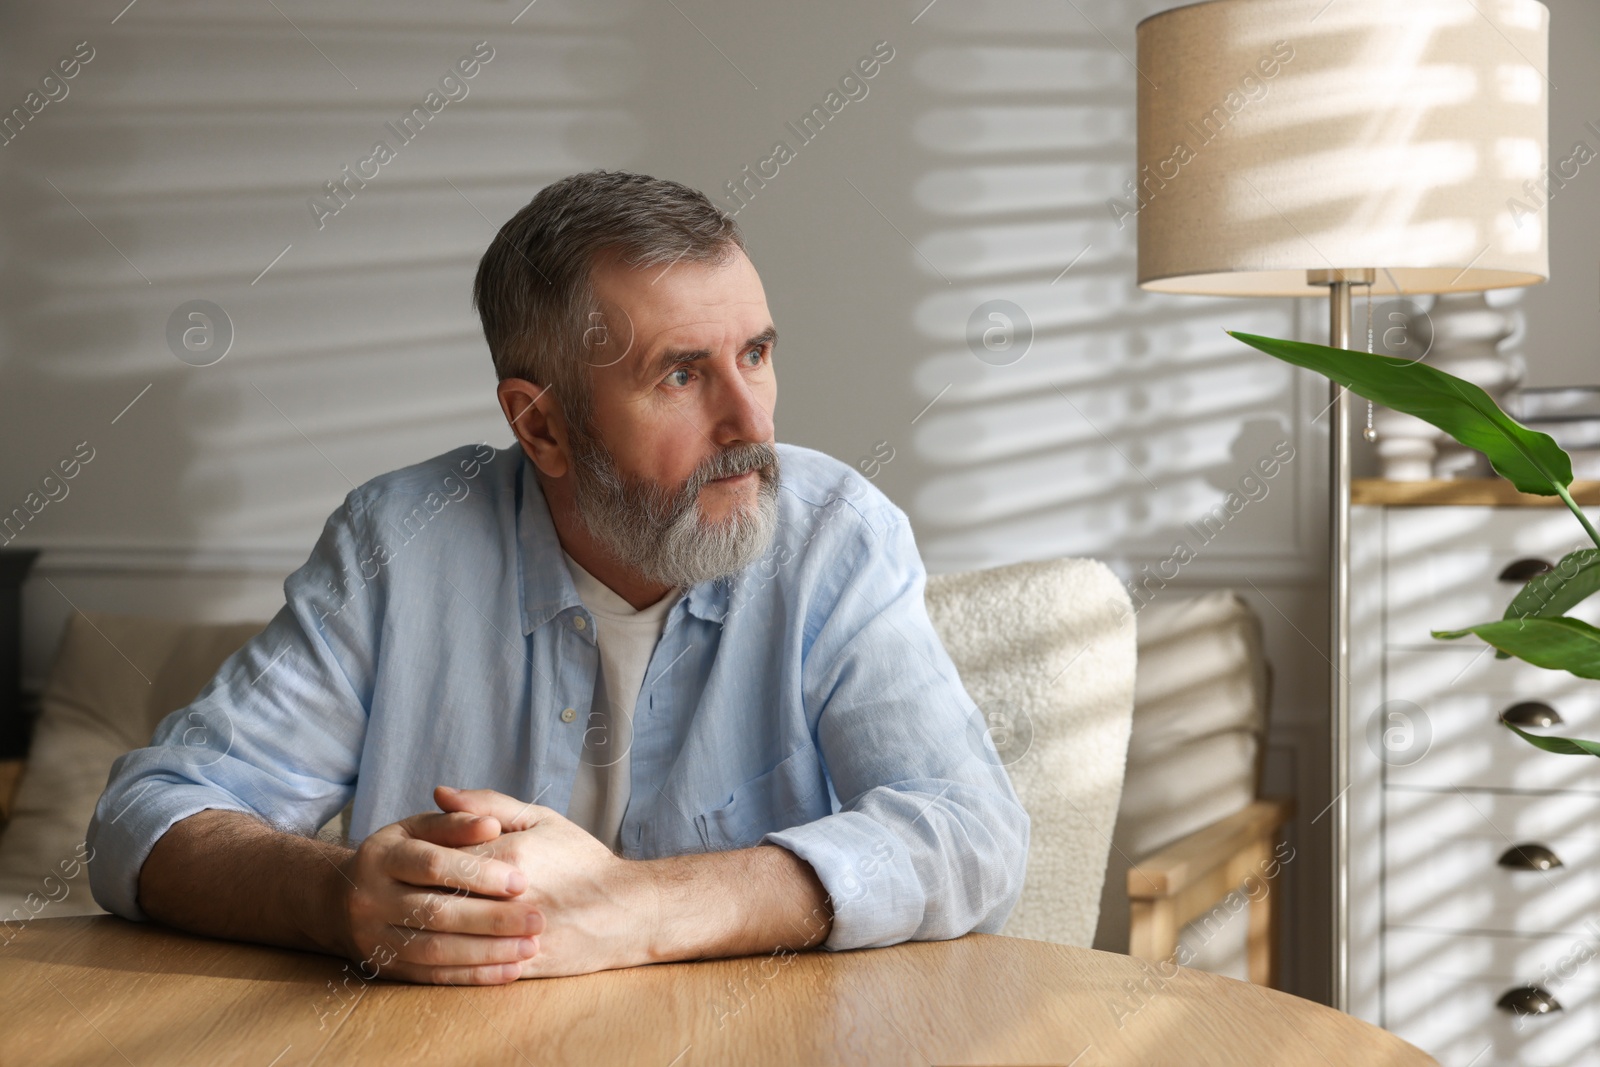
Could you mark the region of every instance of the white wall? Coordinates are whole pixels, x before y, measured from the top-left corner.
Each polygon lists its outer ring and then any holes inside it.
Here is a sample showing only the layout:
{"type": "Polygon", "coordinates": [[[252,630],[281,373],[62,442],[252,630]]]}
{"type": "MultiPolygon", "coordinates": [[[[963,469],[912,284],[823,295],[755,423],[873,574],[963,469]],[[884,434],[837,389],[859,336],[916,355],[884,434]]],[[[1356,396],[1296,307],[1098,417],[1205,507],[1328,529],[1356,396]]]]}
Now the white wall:
{"type": "Polygon", "coordinates": [[[1551,277],[1548,282],[1528,288],[1524,301],[1529,329],[1522,347],[1528,367],[1527,385],[1600,384],[1600,62],[1600,6],[1589,0],[1543,0],[1551,11],[1549,117],[1549,145],[1552,164],[1569,158],[1580,141],[1588,150],[1590,161],[1577,167],[1577,175],[1556,187],[1542,212],[1548,226],[1551,277]]]}
{"type": "MultiPolygon", "coordinates": [[[[757,7],[705,0],[388,3],[214,5],[192,0],[74,3],[0,5],[0,106],[9,109],[82,40],[95,56],[1,152],[4,344],[0,346],[0,507],[9,510],[82,441],[96,456],[14,543],[47,549],[26,591],[28,675],[37,682],[71,605],[206,618],[265,618],[341,495],[365,478],[469,440],[508,441],[468,292],[475,263],[497,226],[552,178],[593,166],[647,171],[696,185],[732,208],[723,187],[786,142],[796,155],[738,213],[781,330],[779,436],[855,462],[888,455],[875,480],[911,514],[932,572],[1062,555],[1095,555],[1135,579],[1281,439],[1297,452],[1270,488],[1164,590],[1238,587],[1263,616],[1277,681],[1268,787],[1299,796],[1298,859],[1287,880],[1290,990],[1326,997],[1326,822],[1310,824],[1326,803],[1324,444],[1324,385],[1227,341],[1218,327],[1317,334],[1320,310],[1298,324],[1294,304],[1154,297],[1134,287],[1133,225],[1118,230],[1106,203],[1134,173],[1133,24],[1166,2],[941,0],[866,7],[842,1],[757,7]],[[307,202],[364,156],[481,39],[495,52],[455,100],[320,229],[307,202]],[[212,367],[181,363],[165,339],[170,314],[195,298],[221,305],[236,330],[231,352],[212,367]],[[1020,305],[1035,330],[1031,350],[1007,367],[984,364],[967,347],[968,316],[991,298],[1020,305]],[[895,55],[809,144],[790,130],[881,39],[895,55]]],[[[1588,274],[1530,298],[1530,342],[1590,353],[1566,377],[1592,365],[1595,234],[1559,238],[1556,251],[1588,274]]],[[[1593,226],[1600,178],[1588,173],[1552,206],[1554,219],[1593,226]]],[[[1594,100],[1592,53],[1559,44],[1555,80],[1594,100]]],[[[1556,0],[1557,22],[1595,23],[1581,0],[1556,0]]]]}
{"type": "MultiPolygon", "coordinates": [[[[1275,440],[1292,440],[1299,455],[1261,501],[1183,573],[1181,586],[1241,585],[1266,617],[1280,682],[1273,778],[1318,810],[1321,660],[1274,612],[1320,641],[1318,386],[1225,341],[1218,326],[1292,331],[1292,306],[1147,297],[1132,286],[1134,227],[1115,228],[1106,202],[1132,174],[1134,70],[1099,31],[1130,54],[1134,21],[1162,4],[941,3],[875,10],[839,3],[780,7],[541,0],[516,19],[521,3],[228,6],[145,0],[123,13],[84,3],[3,8],[7,103],[87,39],[95,55],[0,154],[7,256],[0,501],[18,502],[84,440],[96,456],[15,542],[48,549],[26,591],[28,674],[37,681],[71,606],[213,618],[266,618],[330,511],[353,483],[468,440],[509,440],[493,401],[491,367],[468,301],[472,267],[496,227],[549,179],[590,166],[643,170],[692,183],[730,205],[723,188],[786,141],[796,156],[738,212],[785,340],[778,357],[780,435],[851,461],[893,453],[876,481],[913,515],[930,571],[1070,554],[1101,556],[1129,576],[1164,557],[1184,522],[1200,517],[1275,440]],[[320,230],[308,202],[388,131],[480,39],[495,50],[462,100],[450,103],[320,230]],[[1008,367],[980,363],[964,341],[974,307],[996,297],[1021,305],[1036,331],[1031,351],[1008,367]],[[172,310],[195,298],[222,306],[237,334],[227,357],[209,367],[181,363],[164,336],[172,310]],[[894,56],[809,144],[790,130],[881,40],[894,56]]],[[[1296,987],[1319,994],[1316,936],[1296,947],[1296,987]]],[[[1308,859],[1295,895],[1324,879],[1308,859]]]]}

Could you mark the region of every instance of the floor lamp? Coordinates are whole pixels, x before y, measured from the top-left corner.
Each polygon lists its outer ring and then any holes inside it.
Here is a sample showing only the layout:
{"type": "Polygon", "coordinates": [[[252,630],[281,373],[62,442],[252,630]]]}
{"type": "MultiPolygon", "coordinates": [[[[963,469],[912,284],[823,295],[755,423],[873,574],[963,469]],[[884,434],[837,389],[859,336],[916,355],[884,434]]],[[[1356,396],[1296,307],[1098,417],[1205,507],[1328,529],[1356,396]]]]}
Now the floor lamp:
{"type": "MultiPolygon", "coordinates": [[[[1259,297],[1324,296],[1330,303],[1329,345],[1351,348],[1351,295],[1442,293],[1530,285],[1549,275],[1545,235],[1548,11],[1536,0],[1210,0],[1147,17],[1137,27],[1138,171],[1114,213],[1137,214],[1139,285],[1154,292],[1259,297]]],[[[1348,692],[1350,399],[1334,384],[1330,390],[1331,710],[1334,858],[1333,1003],[1342,1011],[1348,1004],[1348,822],[1341,798],[1350,778],[1345,747],[1352,736],[1348,692]]]]}

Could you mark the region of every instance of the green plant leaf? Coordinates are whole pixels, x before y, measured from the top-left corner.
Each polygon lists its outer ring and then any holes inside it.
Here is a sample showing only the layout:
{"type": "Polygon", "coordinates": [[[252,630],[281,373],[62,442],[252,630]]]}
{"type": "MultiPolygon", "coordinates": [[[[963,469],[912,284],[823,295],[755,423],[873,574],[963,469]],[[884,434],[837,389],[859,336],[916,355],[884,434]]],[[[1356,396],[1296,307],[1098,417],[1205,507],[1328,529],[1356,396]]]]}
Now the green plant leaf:
{"type": "Polygon", "coordinates": [[[1547,435],[1527,428],[1504,413],[1487,393],[1477,385],[1419,362],[1303,342],[1276,339],[1228,330],[1232,337],[1285,362],[1311,369],[1374,402],[1417,417],[1445,431],[1458,442],[1485,454],[1496,471],[1524,493],[1559,496],[1572,480],[1571,458],[1547,435]]]}
{"type": "Polygon", "coordinates": [[[1583,621],[1563,616],[1553,617],[1531,617],[1503,619],[1451,631],[1431,631],[1434,638],[1452,640],[1473,633],[1497,649],[1542,668],[1567,671],[1581,678],[1600,679],[1600,630],[1583,621]]]}
{"type": "Polygon", "coordinates": [[[1505,609],[1504,619],[1559,616],[1600,590],[1600,549],[1583,549],[1568,554],[1552,569],[1529,580],[1505,609]]]}
{"type": "MultiPolygon", "coordinates": [[[[1527,582],[1508,606],[1503,617],[1507,619],[1535,616],[1552,616],[1561,615],[1600,590],[1600,550],[1586,549],[1568,553],[1552,570],[1536,576],[1527,582]]],[[[1509,659],[1509,653],[1496,649],[1495,659],[1509,659]]]]}
{"type": "Polygon", "coordinates": [[[1525,740],[1543,750],[1559,754],[1586,755],[1600,757],[1600,743],[1586,740],[1531,734],[1502,719],[1502,723],[1525,740]]]}

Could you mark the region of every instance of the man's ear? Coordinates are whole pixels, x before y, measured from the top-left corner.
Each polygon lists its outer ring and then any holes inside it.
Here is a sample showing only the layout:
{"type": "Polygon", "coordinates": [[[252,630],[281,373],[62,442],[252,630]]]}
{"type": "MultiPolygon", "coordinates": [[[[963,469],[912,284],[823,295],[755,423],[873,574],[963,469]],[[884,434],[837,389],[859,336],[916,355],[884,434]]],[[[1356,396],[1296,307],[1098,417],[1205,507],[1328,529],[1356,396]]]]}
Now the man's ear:
{"type": "Polygon", "coordinates": [[[523,450],[543,474],[551,478],[560,478],[566,473],[570,465],[566,427],[552,388],[525,379],[505,378],[498,383],[497,396],[503,412],[523,450]]]}

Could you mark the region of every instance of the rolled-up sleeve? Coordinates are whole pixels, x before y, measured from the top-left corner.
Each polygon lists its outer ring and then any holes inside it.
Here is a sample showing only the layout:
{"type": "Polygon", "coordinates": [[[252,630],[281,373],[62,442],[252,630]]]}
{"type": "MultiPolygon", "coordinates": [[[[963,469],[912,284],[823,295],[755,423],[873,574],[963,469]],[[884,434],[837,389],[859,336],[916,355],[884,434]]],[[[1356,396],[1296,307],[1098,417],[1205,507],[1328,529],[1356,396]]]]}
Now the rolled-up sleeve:
{"type": "Polygon", "coordinates": [[[167,715],[155,730],[149,746],[125,753],[114,763],[88,829],[90,887],[95,900],[108,911],[136,921],[148,918],[137,903],[139,872],[157,840],[176,822],[207,808],[250,813],[290,832],[312,833],[340,811],[353,794],[370,704],[382,584],[363,576],[364,512],[354,491],[329,518],[310,558],[284,582],[285,604],[265,628],[226,660],[192,703],[167,715]]]}
{"type": "Polygon", "coordinates": [[[907,517],[896,507],[880,538],[865,530],[855,564],[846,570],[806,652],[802,675],[807,705],[819,708],[815,734],[841,810],[812,822],[764,835],[761,841],[790,849],[812,867],[830,897],[832,930],[822,947],[832,950],[885,946],[909,940],[938,940],[1000,929],[1021,896],[1028,852],[1030,820],[928,615],[924,598],[926,575],[907,517]]]}

